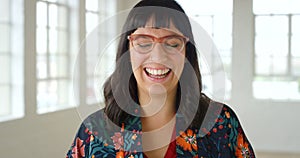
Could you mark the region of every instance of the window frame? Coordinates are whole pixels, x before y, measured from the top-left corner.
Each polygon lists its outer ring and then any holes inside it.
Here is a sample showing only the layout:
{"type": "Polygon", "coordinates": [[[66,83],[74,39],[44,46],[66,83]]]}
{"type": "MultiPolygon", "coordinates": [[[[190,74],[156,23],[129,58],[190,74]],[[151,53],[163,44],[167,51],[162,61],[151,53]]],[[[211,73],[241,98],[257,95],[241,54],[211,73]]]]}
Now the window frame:
{"type": "MultiPolygon", "coordinates": [[[[298,83],[299,86],[300,82],[299,80],[297,81],[297,80],[300,76],[294,75],[293,74],[293,67],[292,62],[293,58],[292,53],[292,38],[293,34],[292,29],[292,20],[293,16],[299,16],[300,14],[300,13],[289,13],[285,14],[275,13],[259,13],[257,14],[253,12],[254,22],[254,43],[253,47],[254,51],[253,64],[253,81],[252,85],[253,91],[253,96],[255,99],[262,100],[272,100],[276,101],[285,100],[289,101],[296,102],[300,101],[300,88],[298,88],[298,97],[295,98],[295,96],[291,97],[285,97],[281,96],[281,97],[277,96],[276,98],[276,95],[267,97],[262,95],[257,92],[259,92],[257,84],[258,84],[262,81],[264,81],[266,85],[268,81],[271,84],[276,82],[278,86],[284,83],[289,85],[292,86],[294,82],[299,82],[298,83]],[[260,56],[256,54],[256,38],[258,34],[257,35],[256,28],[256,19],[260,17],[282,17],[280,16],[287,17],[287,32],[287,53],[286,57],[284,57],[287,65],[286,67],[286,71],[282,74],[275,74],[273,64],[271,66],[269,69],[269,74],[259,74],[257,71],[257,66],[258,66],[256,62],[260,56]]],[[[273,62],[274,58],[274,55],[270,55],[266,57],[271,60],[273,62]]]]}
{"type": "Polygon", "coordinates": [[[7,80],[0,84],[1,87],[6,87],[7,89],[6,94],[2,95],[2,99],[6,99],[6,104],[2,103],[1,108],[2,114],[0,114],[0,122],[7,121],[20,118],[24,116],[24,71],[23,67],[24,47],[25,43],[24,38],[24,16],[22,10],[25,4],[23,0],[7,0],[7,6],[3,6],[7,9],[8,17],[2,21],[0,21],[0,25],[6,26],[8,29],[8,33],[7,31],[8,36],[6,40],[8,41],[8,50],[4,50],[3,52],[0,52],[0,55],[3,57],[4,63],[7,62],[8,70],[3,70],[6,71],[7,80]],[[13,48],[13,44],[18,46],[13,48]],[[4,113],[3,109],[6,109],[4,113]],[[4,59],[6,56],[6,60],[4,59]]]}

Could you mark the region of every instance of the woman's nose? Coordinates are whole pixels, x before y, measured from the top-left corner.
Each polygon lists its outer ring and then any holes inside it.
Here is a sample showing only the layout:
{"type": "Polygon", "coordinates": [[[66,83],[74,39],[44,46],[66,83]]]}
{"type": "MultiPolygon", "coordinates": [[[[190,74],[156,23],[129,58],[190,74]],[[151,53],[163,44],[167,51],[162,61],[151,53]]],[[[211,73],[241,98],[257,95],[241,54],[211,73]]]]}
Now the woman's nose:
{"type": "Polygon", "coordinates": [[[162,43],[156,43],[153,48],[150,52],[150,59],[153,61],[165,61],[167,56],[167,52],[164,50],[163,45],[162,43]]]}

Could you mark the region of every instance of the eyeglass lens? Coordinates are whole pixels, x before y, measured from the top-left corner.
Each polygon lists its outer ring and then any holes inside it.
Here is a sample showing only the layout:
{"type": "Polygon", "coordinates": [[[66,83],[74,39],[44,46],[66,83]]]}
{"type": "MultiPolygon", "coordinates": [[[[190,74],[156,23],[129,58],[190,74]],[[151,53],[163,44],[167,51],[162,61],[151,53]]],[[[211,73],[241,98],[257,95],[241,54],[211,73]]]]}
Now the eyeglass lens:
{"type": "Polygon", "coordinates": [[[159,38],[152,37],[145,35],[137,35],[132,37],[132,44],[135,50],[141,53],[146,53],[152,50],[157,40],[160,44],[161,42],[163,47],[167,52],[171,53],[180,52],[184,46],[185,42],[183,38],[184,37],[176,36],[170,36],[159,38]]]}

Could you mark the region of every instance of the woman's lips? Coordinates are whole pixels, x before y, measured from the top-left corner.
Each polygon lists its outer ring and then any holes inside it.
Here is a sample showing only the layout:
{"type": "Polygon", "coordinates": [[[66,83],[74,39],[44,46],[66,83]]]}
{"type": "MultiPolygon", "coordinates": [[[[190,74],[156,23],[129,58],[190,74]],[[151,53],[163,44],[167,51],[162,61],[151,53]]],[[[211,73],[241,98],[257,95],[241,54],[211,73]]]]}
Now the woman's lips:
{"type": "Polygon", "coordinates": [[[151,79],[149,80],[156,81],[162,81],[166,79],[169,75],[171,71],[171,69],[169,68],[155,68],[148,67],[144,68],[144,71],[146,75],[151,79]]]}

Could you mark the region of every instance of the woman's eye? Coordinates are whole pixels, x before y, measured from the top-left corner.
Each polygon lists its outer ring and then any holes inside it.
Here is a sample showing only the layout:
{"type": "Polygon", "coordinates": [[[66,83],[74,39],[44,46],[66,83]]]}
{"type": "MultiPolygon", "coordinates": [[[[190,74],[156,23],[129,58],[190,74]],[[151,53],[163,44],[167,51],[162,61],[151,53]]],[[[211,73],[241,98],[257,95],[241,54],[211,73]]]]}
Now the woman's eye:
{"type": "Polygon", "coordinates": [[[165,45],[168,47],[175,48],[179,47],[179,44],[177,43],[166,43],[165,45]]]}
{"type": "Polygon", "coordinates": [[[152,45],[152,43],[138,43],[138,46],[143,48],[147,47],[151,47],[152,45]]]}
{"type": "Polygon", "coordinates": [[[167,39],[164,43],[164,45],[168,48],[178,48],[182,45],[182,41],[180,39],[176,38],[171,38],[167,39]]]}

